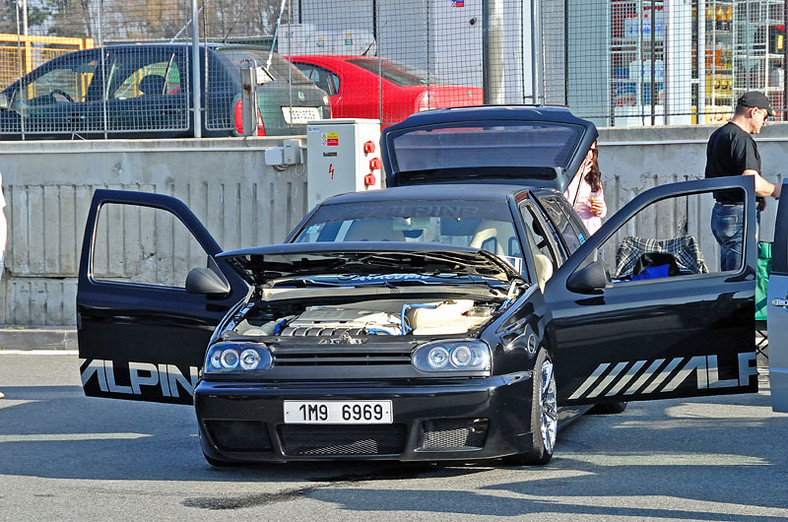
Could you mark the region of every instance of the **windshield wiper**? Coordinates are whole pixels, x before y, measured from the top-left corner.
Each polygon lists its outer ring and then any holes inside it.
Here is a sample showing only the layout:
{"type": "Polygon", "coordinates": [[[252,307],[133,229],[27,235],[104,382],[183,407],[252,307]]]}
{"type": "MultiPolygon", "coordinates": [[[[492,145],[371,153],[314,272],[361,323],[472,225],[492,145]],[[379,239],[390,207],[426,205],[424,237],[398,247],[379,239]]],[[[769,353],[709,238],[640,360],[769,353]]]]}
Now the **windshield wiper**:
{"type": "Polygon", "coordinates": [[[292,279],[286,279],[274,281],[273,287],[294,286],[299,288],[303,288],[311,286],[338,287],[343,286],[340,282],[318,280],[312,279],[294,278],[292,279]]]}

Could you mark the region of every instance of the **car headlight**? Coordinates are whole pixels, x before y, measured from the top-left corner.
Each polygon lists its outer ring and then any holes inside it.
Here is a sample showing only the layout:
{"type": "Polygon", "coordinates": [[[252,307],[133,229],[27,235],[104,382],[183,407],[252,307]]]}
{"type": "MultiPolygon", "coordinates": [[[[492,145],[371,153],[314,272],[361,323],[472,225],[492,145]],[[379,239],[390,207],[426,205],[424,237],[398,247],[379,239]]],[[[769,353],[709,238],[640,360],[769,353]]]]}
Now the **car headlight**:
{"type": "Polygon", "coordinates": [[[491,354],[490,349],[486,343],[476,340],[466,340],[462,341],[447,341],[429,342],[418,347],[413,353],[411,358],[413,366],[422,371],[429,372],[483,371],[490,371],[491,361],[491,354]]]}
{"type": "Polygon", "coordinates": [[[271,352],[263,345],[250,343],[221,342],[211,345],[206,353],[205,364],[205,374],[249,373],[265,371],[271,368],[272,362],[271,352]]]}

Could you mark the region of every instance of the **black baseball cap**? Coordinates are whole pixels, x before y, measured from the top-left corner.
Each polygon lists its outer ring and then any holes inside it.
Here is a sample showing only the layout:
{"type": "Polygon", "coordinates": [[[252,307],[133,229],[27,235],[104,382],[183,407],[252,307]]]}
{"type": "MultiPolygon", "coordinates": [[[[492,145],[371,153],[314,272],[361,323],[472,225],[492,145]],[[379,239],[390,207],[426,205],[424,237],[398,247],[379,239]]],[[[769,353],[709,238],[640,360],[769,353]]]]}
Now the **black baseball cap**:
{"type": "Polygon", "coordinates": [[[738,99],[737,106],[766,109],[769,116],[773,117],[777,115],[772,108],[769,100],[763,93],[756,91],[750,91],[745,93],[738,99]]]}

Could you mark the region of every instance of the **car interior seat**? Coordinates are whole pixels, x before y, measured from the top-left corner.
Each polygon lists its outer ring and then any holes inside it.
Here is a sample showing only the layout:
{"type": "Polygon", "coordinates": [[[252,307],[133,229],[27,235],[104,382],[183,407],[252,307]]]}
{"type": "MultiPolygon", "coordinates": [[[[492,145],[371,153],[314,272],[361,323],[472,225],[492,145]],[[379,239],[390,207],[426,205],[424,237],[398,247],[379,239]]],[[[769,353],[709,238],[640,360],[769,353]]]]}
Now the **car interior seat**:
{"type": "Polygon", "coordinates": [[[166,83],[165,77],[158,75],[148,75],[141,80],[137,89],[145,95],[160,95],[164,94],[164,90],[166,83]]]}
{"type": "Polygon", "coordinates": [[[396,241],[405,242],[405,237],[402,231],[397,230],[393,230],[391,219],[371,219],[352,222],[344,239],[346,241],[396,241]]]}
{"type": "Polygon", "coordinates": [[[499,221],[482,221],[478,226],[471,240],[470,247],[482,249],[500,256],[506,256],[519,255],[519,252],[512,252],[510,245],[513,241],[516,243],[516,238],[514,230],[511,224],[506,223],[499,221]]]}
{"type": "Polygon", "coordinates": [[[552,277],[554,269],[553,264],[549,257],[547,255],[540,253],[533,253],[535,264],[537,283],[541,290],[544,290],[546,281],[552,277]]]}
{"type": "Polygon", "coordinates": [[[525,232],[528,246],[534,260],[536,274],[535,275],[536,283],[543,292],[546,283],[552,276],[555,269],[555,265],[553,259],[542,251],[538,245],[547,242],[543,235],[543,231],[539,229],[533,229],[526,227],[525,232]],[[535,232],[539,233],[539,240],[537,240],[535,232]]]}

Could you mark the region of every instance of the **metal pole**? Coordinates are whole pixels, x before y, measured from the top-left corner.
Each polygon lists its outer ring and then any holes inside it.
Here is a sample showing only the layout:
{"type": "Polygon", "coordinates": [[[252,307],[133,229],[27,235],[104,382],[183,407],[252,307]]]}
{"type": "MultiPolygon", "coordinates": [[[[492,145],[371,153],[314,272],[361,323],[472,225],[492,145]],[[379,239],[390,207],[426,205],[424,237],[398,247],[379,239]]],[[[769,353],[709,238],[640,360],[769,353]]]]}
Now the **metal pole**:
{"type": "Polygon", "coordinates": [[[569,0],[564,0],[564,18],[565,22],[564,31],[564,57],[563,55],[564,63],[564,105],[569,106],[569,78],[570,74],[569,67],[569,52],[570,42],[569,35],[570,31],[569,27],[570,19],[569,0]]]}
{"type": "Polygon", "coordinates": [[[483,2],[483,83],[483,104],[504,104],[504,89],[503,80],[504,76],[503,55],[503,0],[488,0],[483,2]]]}
{"type": "MultiPolygon", "coordinates": [[[[378,36],[377,33],[377,0],[372,0],[372,24],[373,39],[376,43],[378,36]]],[[[300,7],[300,2],[299,5],[300,7]]]]}
{"type": "Polygon", "coordinates": [[[28,11],[27,0],[22,0],[22,17],[23,33],[26,37],[28,34],[28,11]]]}
{"type": "Polygon", "coordinates": [[[533,21],[532,26],[532,41],[533,85],[533,98],[534,104],[543,104],[545,100],[544,91],[544,51],[541,0],[532,0],[533,21]]]}
{"type": "Polygon", "coordinates": [[[656,59],[657,55],[656,50],[656,42],[655,31],[656,27],[655,23],[656,19],[656,7],[655,0],[651,0],[650,33],[651,33],[650,44],[650,52],[651,56],[650,61],[650,75],[651,81],[650,94],[651,126],[655,125],[656,114],[657,84],[655,76],[656,70],[656,59]]]}
{"type": "MultiPolygon", "coordinates": [[[[780,119],[784,121],[788,119],[788,114],[786,111],[788,108],[788,43],[785,38],[788,36],[788,31],[784,31],[783,42],[783,88],[782,113],[780,119]]],[[[783,23],[788,25],[788,1],[785,0],[783,10],[784,16],[783,23]]]]}
{"type": "MultiPolygon", "coordinates": [[[[103,0],[99,0],[98,4],[97,25],[96,29],[99,48],[101,48],[100,55],[101,81],[102,91],[102,118],[104,138],[108,139],[108,91],[106,69],[106,61],[105,59],[106,53],[103,47],[103,34],[102,29],[103,23],[102,19],[103,5],[103,0]]],[[[88,20],[88,25],[91,23],[88,20]]]]}
{"type": "Polygon", "coordinates": [[[198,13],[197,0],[192,0],[191,4],[192,32],[192,78],[193,116],[194,138],[202,138],[201,103],[200,59],[199,48],[199,28],[197,23],[198,13]]]}
{"type": "MultiPolygon", "coordinates": [[[[24,75],[25,68],[24,68],[22,47],[21,43],[20,22],[20,7],[17,2],[16,7],[17,44],[19,72],[19,78],[21,79],[24,75]]],[[[26,122],[26,103],[21,103],[21,109],[20,128],[22,140],[25,140],[26,122]]],[[[26,94],[28,86],[20,80],[20,90],[16,94],[16,96],[20,96],[24,93],[21,92],[22,88],[26,94]]],[[[29,45],[26,41],[25,45],[29,45]]]]}
{"type": "Polygon", "coordinates": [[[697,62],[698,91],[696,107],[696,124],[703,124],[705,120],[706,104],[705,90],[706,76],[706,22],[706,0],[698,0],[697,9],[697,29],[698,39],[696,56],[697,62]]]}
{"type": "MultiPolygon", "coordinates": [[[[282,16],[286,5],[286,0],[282,0],[280,6],[279,14],[276,23],[273,36],[272,41],[267,59],[265,66],[266,71],[270,70],[274,48],[277,44],[278,34],[281,23],[282,16]]],[[[288,25],[292,25],[291,21],[288,25]]]]}

